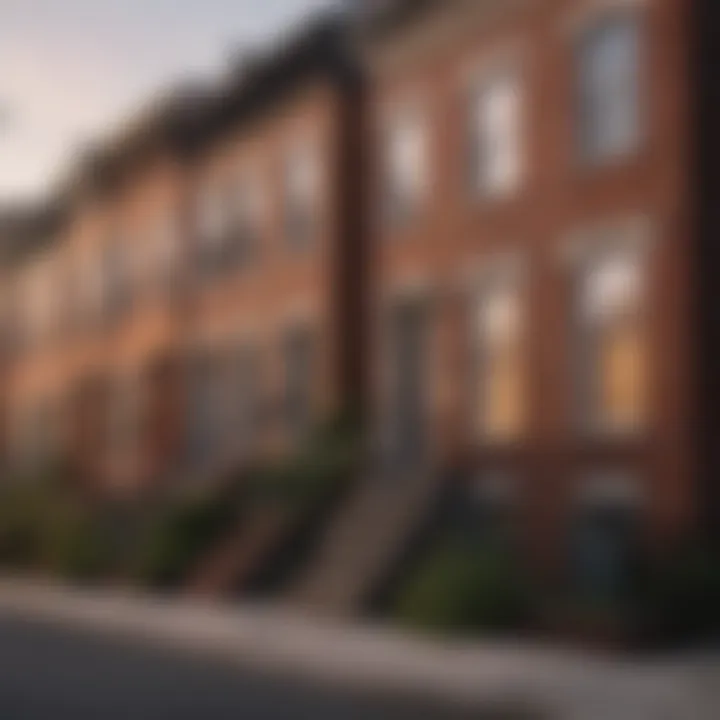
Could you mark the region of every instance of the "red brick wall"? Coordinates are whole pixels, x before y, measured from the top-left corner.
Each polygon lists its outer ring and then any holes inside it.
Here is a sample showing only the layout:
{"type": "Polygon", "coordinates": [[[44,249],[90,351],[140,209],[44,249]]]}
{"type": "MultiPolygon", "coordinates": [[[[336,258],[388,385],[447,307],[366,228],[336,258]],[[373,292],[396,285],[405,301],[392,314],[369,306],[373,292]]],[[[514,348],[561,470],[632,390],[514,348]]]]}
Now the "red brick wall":
{"type": "MultiPolygon", "coordinates": [[[[523,4],[472,31],[469,21],[454,28],[443,42],[438,19],[427,32],[434,44],[411,52],[410,30],[400,28],[385,40],[367,47],[372,69],[370,110],[375,130],[373,141],[374,172],[369,183],[377,212],[381,201],[381,131],[383,114],[406,98],[420,106],[429,122],[431,190],[420,222],[402,233],[387,233],[377,221],[371,241],[375,273],[375,338],[381,340],[380,321],[394,294],[406,285],[418,286],[431,299],[434,343],[430,384],[433,392],[432,436],[438,439],[440,455],[454,459],[470,455],[475,470],[517,468],[532,532],[531,545],[540,556],[550,556],[564,534],[583,473],[604,468],[631,469],[642,485],[650,538],[666,538],[688,524],[695,511],[693,418],[694,414],[690,259],[692,255],[690,177],[690,129],[687,111],[691,94],[686,57],[689,41],[687,4],[681,0],[651,0],[639,3],[647,74],[643,88],[645,137],[637,153],[611,166],[592,170],[578,167],[572,156],[572,16],[586,4],[578,0],[547,0],[523,4]],[[648,218],[653,236],[649,258],[649,424],[641,436],[621,442],[584,439],[573,426],[570,412],[568,312],[570,287],[562,249],[571,233],[635,215],[648,218]],[[523,443],[507,451],[489,451],[473,443],[466,415],[470,355],[465,278],[468,268],[507,251],[528,259],[529,333],[527,368],[531,406],[530,424],[523,443]],[[506,46],[519,54],[526,95],[524,131],[528,162],[526,177],[516,198],[486,205],[469,199],[465,181],[463,145],[466,125],[461,82],[466,68],[506,46]]],[[[374,351],[374,385],[378,389],[383,351],[382,342],[374,351]]]]}

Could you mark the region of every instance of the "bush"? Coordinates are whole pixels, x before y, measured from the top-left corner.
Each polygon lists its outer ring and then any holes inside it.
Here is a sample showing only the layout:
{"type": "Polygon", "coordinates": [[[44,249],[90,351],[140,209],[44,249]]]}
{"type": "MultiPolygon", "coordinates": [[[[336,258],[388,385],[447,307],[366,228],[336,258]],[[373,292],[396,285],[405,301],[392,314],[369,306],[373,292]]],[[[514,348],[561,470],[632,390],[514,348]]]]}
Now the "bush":
{"type": "Polygon", "coordinates": [[[135,578],[143,584],[160,589],[173,587],[180,583],[194,563],[221,535],[237,518],[237,507],[227,500],[222,493],[210,498],[186,501],[165,512],[159,521],[151,525],[146,540],[139,545],[138,556],[133,560],[135,578]]]}
{"type": "Polygon", "coordinates": [[[39,504],[41,498],[28,495],[14,487],[4,491],[0,500],[0,565],[8,568],[17,569],[35,565],[39,559],[41,542],[40,536],[41,520],[39,504]]]}
{"type": "Polygon", "coordinates": [[[359,455],[358,433],[351,427],[337,424],[329,426],[319,432],[303,450],[294,456],[273,466],[269,466],[252,472],[245,482],[246,498],[250,505],[288,505],[291,510],[298,510],[321,503],[351,478],[359,455]]]}
{"type": "Polygon", "coordinates": [[[55,482],[49,481],[35,484],[20,484],[5,488],[0,499],[0,565],[16,570],[34,570],[79,580],[100,575],[106,568],[109,553],[102,531],[102,524],[96,508],[88,506],[78,497],[64,490],[55,482]]]}
{"type": "Polygon", "coordinates": [[[400,621],[413,627],[442,631],[476,630],[481,631],[503,631],[517,628],[526,620],[528,607],[527,593],[517,565],[510,552],[497,545],[460,536],[443,539],[420,564],[400,592],[396,612],[400,621]]]}
{"type": "Polygon", "coordinates": [[[97,579],[112,571],[114,558],[111,547],[110,540],[104,531],[101,511],[97,508],[92,508],[76,503],[59,501],[47,515],[42,530],[42,552],[41,563],[42,567],[57,576],[75,581],[85,581],[97,579]]]}
{"type": "Polygon", "coordinates": [[[638,598],[639,612],[649,618],[655,634],[666,640],[674,641],[703,640],[720,632],[720,561],[710,545],[699,541],[690,541],[684,543],[654,566],[648,574],[646,585],[638,598]]]}

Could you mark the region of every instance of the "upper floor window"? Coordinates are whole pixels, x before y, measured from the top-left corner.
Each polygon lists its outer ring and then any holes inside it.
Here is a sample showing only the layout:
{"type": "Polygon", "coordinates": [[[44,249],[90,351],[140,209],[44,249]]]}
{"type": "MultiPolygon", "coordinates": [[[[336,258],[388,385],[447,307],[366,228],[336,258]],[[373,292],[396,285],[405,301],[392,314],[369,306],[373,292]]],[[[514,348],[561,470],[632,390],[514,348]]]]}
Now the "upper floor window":
{"type": "Polygon", "coordinates": [[[103,313],[107,320],[117,317],[128,308],[131,298],[132,270],[129,251],[125,243],[125,237],[113,237],[102,249],[101,259],[102,267],[103,299],[103,313]]]}
{"type": "Polygon", "coordinates": [[[581,159],[589,161],[599,161],[631,152],[638,144],[640,132],[640,88],[639,25],[637,15],[627,11],[618,11],[609,14],[591,26],[581,35],[577,51],[577,138],[581,159]]]}
{"type": "Polygon", "coordinates": [[[517,271],[507,271],[488,278],[478,297],[474,317],[476,357],[475,376],[476,381],[475,402],[476,425],[483,439],[490,442],[505,442],[517,439],[523,429],[526,413],[526,390],[523,340],[525,321],[521,287],[517,271]]]}
{"type": "Polygon", "coordinates": [[[387,130],[385,153],[385,212],[387,221],[394,226],[406,224],[414,218],[419,211],[427,185],[428,163],[427,133],[424,121],[417,113],[409,113],[396,117],[387,130]]]}
{"type": "Polygon", "coordinates": [[[470,180],[473,191],[488,196],[505,195],[510,193],[519,185],[522,169],[521,130],[521,99],[520,82],[515,72],[507,71],[492,75],[476,86],[471,98],[470,121],[470,180]]]}
{"type": "Polygon", "coordinates": [[[234,255],[240,263],[246,262],[257,252],[261,233],[263,204],[261,191],[256,179],[246,175],[239,178],[236,184],[232,212],[232,243],[234,250],[234,255]]]}
{"type": "Polygon", "coordinates": [[[316,229],[317,194],[319,181],[317,155],[310,146],[303,146],[294,149],[286,159],[284,168],[283,189],[284,220],[287,242],[290,247],[303,250],[311,242],[316,229]]]}
{"type": "Polygon", "coordinates": [[[257,348],[251,345],[242,345],[233,355],[235,370],[234,375],[232,413],[232,422],[234,441],[238,446],[245,450],[252,448],[256,439],[260,437],[261,409],[262,396],[261,391],[262,370],[260,354],[257,348]]]}
{"type": "Polygon", "coordinates": [[[142,279],[152,290],[172,286],[178,278],[180,261],[179,245],[181,228],[176,207],[165,207],[158,210],[157,214],[152,217],[146,232],[147,236],[146,245],[143,255],[143,267],[138,269],[142,279]]]}
{"type": "Polygon", "coordinates": [[[643,314],[644,278],[642,256],[637,249],[620,248],[605,251],[588,258],[580,268],[577,286],[575,355],[576,363],[577,410],[582,427],[612,432],[633,430],[642,423],[644,413],[645,367],[645,352],[643,314]]]}
{"type": "Polygon", "coordinates": [[[198,199],[197,216],[197,240],[200,265],[206,271],[213,269],[222,261],[223,250],[227,240],[228,222],[228,197],[219,183],[213,183],[202,189],[198,199]]]}
{"type": "Polygon", "coordinates": [[[315,346],[313,334],[310,330],[302,329],[295,329],[288,333],[284,342],[285,386],[285,409],[286,427],[292,438],[299,439],[307,435],[311,428],[313,420],[313,393],[315,346]]]}
{"type": "Polygon", "coordinates": [[[59,317],[59,299],[57,295],[57,263],[49,259],[39,258],[27,268],[27,273],[24,277],[23,294],[21,298],[25,336],[31,346],[37,346],[48,340],[53,334],[58,325],[59,317]]]}

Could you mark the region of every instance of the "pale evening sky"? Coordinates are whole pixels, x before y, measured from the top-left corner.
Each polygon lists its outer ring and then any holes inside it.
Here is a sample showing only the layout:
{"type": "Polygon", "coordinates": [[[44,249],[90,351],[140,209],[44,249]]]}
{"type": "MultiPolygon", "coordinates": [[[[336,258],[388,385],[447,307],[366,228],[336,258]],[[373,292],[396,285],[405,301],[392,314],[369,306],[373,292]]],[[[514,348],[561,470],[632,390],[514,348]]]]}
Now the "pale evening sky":
{"type": "Polygon", "coordinates": [[[86,141],[109,131],[156,93],[190,77],[212,77],[227,66],[229,58],[244,48],[251,50],[319,8],[334,4],[333,0],[0,0],[0,202],[42,194],[62,173],[76,148],[86,141]]]}

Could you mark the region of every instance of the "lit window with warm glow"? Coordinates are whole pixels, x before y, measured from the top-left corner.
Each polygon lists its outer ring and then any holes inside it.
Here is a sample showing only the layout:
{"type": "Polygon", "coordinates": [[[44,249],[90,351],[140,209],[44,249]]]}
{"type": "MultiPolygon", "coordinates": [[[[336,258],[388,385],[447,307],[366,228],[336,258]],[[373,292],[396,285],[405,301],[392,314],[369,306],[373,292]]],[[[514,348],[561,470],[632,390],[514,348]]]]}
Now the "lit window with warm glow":
{"type": "Polygon", "coordinates": [[[520,284],[515,276],[492,279],[479,296],[475,314],[476,350],[476,423],[483,440],[505,442],[517,439],[522,432],[525,421],[526,407],[523,354],[524,312],[520,284]]]}
{"type": "Polygon", "coordinates": [[[578,305],[579,324],[576,350],[579,411],[583,426],[613,431],[631,430],[641,425],[644,416],[646,375],[645,368],[645,348],[642,310],[644,289],[644,281],[640,259],[637,253],[620,251],[593,258],[581,271],[578,305]]]}

